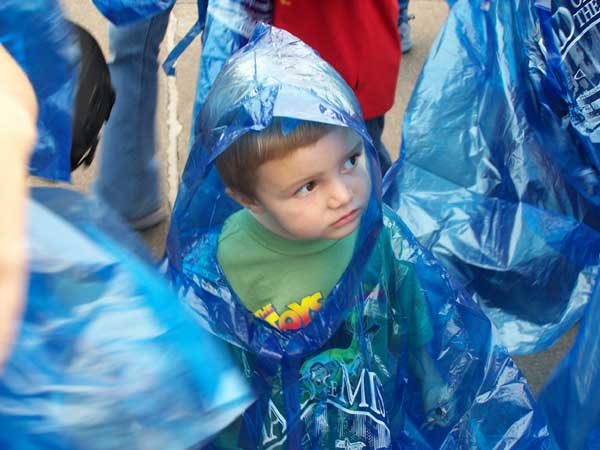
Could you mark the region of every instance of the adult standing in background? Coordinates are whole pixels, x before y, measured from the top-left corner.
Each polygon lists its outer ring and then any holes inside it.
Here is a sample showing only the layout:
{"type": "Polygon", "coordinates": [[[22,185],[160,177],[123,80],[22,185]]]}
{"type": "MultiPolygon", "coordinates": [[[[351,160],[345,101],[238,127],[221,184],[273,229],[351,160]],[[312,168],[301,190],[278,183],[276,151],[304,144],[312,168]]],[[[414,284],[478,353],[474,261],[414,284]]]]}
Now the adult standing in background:
{"type": "Polygon", "coordinates": [[[415,17],[408,14],[408,10],[409,0],[398,0],[399,12],[398,28],[401,38],[401,45],[403,54],[409,52],[412,48],[413,44],[411,36],[411,29],[409,21],[415,17]]]}
{"type": "MultiPolygon", "coordinates": [[[[95,194],[115,210],[136,229],[144,229],[156,225],[166,217],[167,211],[161,209],[160,179],[156,157],[155,119],[158,82],[158,52],[167,28],[170,9],[148,20],[127,26],[109,26],[109,37],[111,57],[110,70],[117,97],[111,116],[104,130],[101,145],[99,174],[94,187],[95,194]]],[[[398,0],[333,0],[321,1],[273,0],[273,24],[294,34],[313,47],[337,70],[353,89],[361,104],[367,128],[373,139],[383,174],[391,167],[391,158],[381,139],[384,126],[384,115],[393,105],[401,55],[398,31],[398,0]]],[[[238,0],[241,11],[249,6],[247,1],[238,0]]]]}
{"type": "Polygon", "coordinates": [[[156,159],[156,131],[155,120],[158,91],[159,50],[168,25],[170,9],[148,20],[125,26],[109,25],[110,67],[111,78],[117,94],[111,116],[103,130],[100,155],[99,173],[93,191],[134,228],[142,230],[157,224],[167,216],[167,211],[162,209],[159,163],[156,159]]]}
{"type": "Polygon", "coordinates": [[[398,28],[398,0],[336,0],[318,1],[274,0],[273,25],[291,32],[319,52],[320,56],[332,65],[352,88],[360,103],[367,128],[373,140],[379,159],[382,175],[391,167],[391,158],[381,139],[384,126],[384,114],[393,106],[401,56],[398,28]]]}

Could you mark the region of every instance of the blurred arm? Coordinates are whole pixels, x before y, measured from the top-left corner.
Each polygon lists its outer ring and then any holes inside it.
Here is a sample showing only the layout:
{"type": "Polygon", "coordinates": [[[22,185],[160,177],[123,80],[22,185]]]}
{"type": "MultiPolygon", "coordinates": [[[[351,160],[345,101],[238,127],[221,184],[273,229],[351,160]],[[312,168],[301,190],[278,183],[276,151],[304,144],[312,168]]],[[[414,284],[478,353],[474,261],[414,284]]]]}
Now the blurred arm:
{"type": "Polygon", "coordinates": [[[27,169],[30,152],[36,141],[37,101],[32,87],[27,77],[9,53],[0,44],[0,207],[3,211],[0,215],[0,369],[8,354],[17,329],[23,307],[26,276],[25,223],[27,188],[27,169]]]}

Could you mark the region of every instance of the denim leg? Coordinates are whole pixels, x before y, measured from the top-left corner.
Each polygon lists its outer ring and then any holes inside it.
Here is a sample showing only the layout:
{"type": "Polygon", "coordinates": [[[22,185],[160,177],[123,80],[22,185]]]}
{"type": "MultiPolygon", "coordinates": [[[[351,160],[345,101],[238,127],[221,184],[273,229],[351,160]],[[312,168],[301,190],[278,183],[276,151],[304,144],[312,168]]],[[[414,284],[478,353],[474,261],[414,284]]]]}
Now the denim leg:
{"type": "Polygon", "coordinates": [[[408,8],[409,0],[398,0],[399,12],[399,17],[398,26],[402,23],[408,23],[409,18],[408,13],[408,8]]]}
{"type": "Polygon", "coordinates": [[[365,121],[366,127],[373,141],[377,153],[382,175],[383,177],[392,164],[390,156],[386,148],[381,139],[382,134],[384,127],[384,116],[382,115],[365,121]]]}
{"type": "Polygon", "coordinates": [[[124,27],[109,26],[109,41],[112,60],[109,65],[113,83],[116,93],[116,101],[109,120],[102,133],[100,157],[99,174],[94,186],[94,192],[127,220],[135,220],[159,209],[161,205],[159,167],[155,156],[156,142],[155,118],[157,99],[159,61],[158,57],[159,49],[167,28],[170,11],[165,11],[150,20],[124,27]]]}

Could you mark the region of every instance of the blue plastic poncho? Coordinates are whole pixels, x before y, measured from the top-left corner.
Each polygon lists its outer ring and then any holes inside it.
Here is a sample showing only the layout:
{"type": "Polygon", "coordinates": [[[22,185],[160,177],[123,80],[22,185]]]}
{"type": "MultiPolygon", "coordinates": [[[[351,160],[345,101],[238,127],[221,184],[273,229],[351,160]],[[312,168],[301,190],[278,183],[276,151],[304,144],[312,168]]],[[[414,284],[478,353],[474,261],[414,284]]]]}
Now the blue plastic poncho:
{"type": "MultiPolygon", "coordinates": [[[[0,449],[54,449],[65,450],[133,448],[182,450],[201,443],[230,422],[252,402],[253,397],[247,385],[215,339],[191,321],[188,313],[149,263],[148,253],[123,223],[103,207],[75,192],[57,188],[34,189],[29,205],[28,253],[29,281],[25,313],[11,354],[0,371],[0,449]]],[[[40,144],[34,155],[33,173],[61,179],[56,171],[69,169],[70,133],[70,104],[63,100],[71,90],[73,80],[65,58],[72,48],[71,41],[56,38],[69,35],[58,5],[53,1],[10,2],[0,4],[0,36],[8,38],[3,42],[27,72],[35,87],[42,118],[38,128],[40,144]],[[44,161],[44,166],[36,171],[35,161],[44,161]],[[49,124],[42,119],[49,117],[55,120],[49,124]]]]}
{"type": "MultiPolygon", "coordinates": [[[[261,22],[270,23],[273,5],[271,0],[209,0],[206,15],[205,30],[203,36],[203,44],[193,117],[198,116],[214,81],[227,59],[236,51],[247,43],[257,23],[261,22]]],[[[192,131],[192,137],[195,132],[195,127],[192,131]]]]}
{"type": "Polygon", "coordinates": [[[598,323],[600,319],[600,282],[597,282],[593,290],[583,319],[580,324],[578,334],[573,346],[550,377],[539,396],[540,402],[548,418],[551,430],[562,450],[596,450],[600,441],[600,335],[598,331],[598,323]]]}
{"type": "Polygon", "coordinates": [[[176,0],[93,0],[94,4],[102,14],[106,16],[110,21],[116,25],[126,25],[151,18],[151,17],[169,9],[175,4],[176,0]]]}
{"type": "Polygon", "coordinates": [[[55,449],[66,450],[134,448],[182,450],[201,443],[230,422],[252,402],[252,396],[238,372],[213,338],[191,320],[189,314],[151,267],[118,245],[112,235],[129,236],[125,226],[108,216],[97,217],[97,205],[75,192],[56,188],[42,188],[34,191],[29,207],[29,285],[26,310],[15,345],[0,377],[0,448],[5,449],[55,449]]]}
{"type": "Polygon", "coordinates": [[[217,438],[209,448],[284,449],[399,449],[514,448],[555,448],[525,381],[501,345],[488,319],[466,294],[455,286],[441,266],[423,249],[393,212],[381,206],[377,158],[352,91],[335,71],[302,42],[280,29],[259,26],[249,44],[227,62],[214,84],[196,124],[198,130],[184,173],[174,211],[167,243],[165,269],[183,302],[194,311],[196,319],[224,339],[260,398],[236,423],[217,438]],[[242,134],[265,128],[275,116],[286,118],[283,122],[293,129],[296,120],[310,120],[351,128],[363,138],[373,180],[370,202],[362,219],[352,261],[307,327],[283,332],[256,318],[241,302],[229,284],[215,256],[219,234],[225,220],[240,207],[224,193],[224,187],[213,165],[214,159],[242,134]],[[447,420],[429,429],[416,377],[408,368],[407,330],[416,324],[409,319],[411,312],[398,306],[405,300],[399,295],[407,274],[414,274],[413,284],[425,298],[434,331],[425,349],[442,379],[448,414],[447,420]]]}
{"type": "MultiPolygon", "coordinates": [[[[599,10],[594,2],[551,1],[540,7],[540,18],[550,73],[555,79],[554,90],[561,93],[554,97],[563,102],[563,115],[568,113],[569,129],[575,146],[582,155],[586,155],[590,165],[596,172],[600,166],[598,162],[600,135],[600,116],[596,107],[600,77],[600,26],[597,20],[599,10]]],[[[549,419],[552,431],[562,449],[568,450],[585,449],[597,449],[600,441],[600,345],[597,325],[600,318],[600,280],[597,279],[589,294],[589,301],[573,347],[563,359],[540,393],[540,400],[549,419]]]]}
{"type": "Polygon", "coordinates": [[[563,60],[552,49],[552,40],[541,24],[563,20],[560,13],[549,22],[549,2],[514,0],[464,0],[454,4],[424,66],[408,106],[403,127],[403,141],[400,159],[386,180],[384,197],[425,247],[430,249],[466,290],[471,291],[498,328],[511,353],[527,353],[548,347],[581,316],[598,274],[600,250],[600,188],[597,158],[599,148],[589,129],[595,122],[593,85],[598,79],[598,33],[591,28],[578,40],[571,36],[571,47],[563,60]],[[574,60],[582,62],[580,73],[575,70],[574,60]]]}
{"type": "Polygon", "coordinates": [[[21,66],[26,73],[34,88],[39,107],[38,124],[38,142],[30,159],[30,174],[55,180],[70,181],[70,160],[72,112],[76,83],[78,50],[75,37],[66,23],[56,0],[44,0],[33,2],[18,0],[3,0],[0,4],[0,42],[21,66]]]}

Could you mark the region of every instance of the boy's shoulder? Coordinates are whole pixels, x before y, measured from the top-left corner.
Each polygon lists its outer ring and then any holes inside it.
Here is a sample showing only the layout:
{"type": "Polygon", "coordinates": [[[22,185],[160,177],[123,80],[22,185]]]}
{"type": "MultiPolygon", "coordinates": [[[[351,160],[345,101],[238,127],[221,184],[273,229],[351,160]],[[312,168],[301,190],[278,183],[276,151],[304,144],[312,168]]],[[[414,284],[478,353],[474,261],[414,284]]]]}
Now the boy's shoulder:
{"type": "Polygon", "coordinates": [[[220,232],[218,241],[220,246],[223,242],[233,240],[238,236],[243,233],[246,227],[245,225],[246,219],[247,210],[241,209],[230,216],[226,219],[220,232]]]}
{"type": "Polygon", "coordinates": [[[247,263],[249,258],[254,255],[254,251],[253,241],[249,239],[246,214],[249,214],[247,210],[241,209],[230,216],[224,223],[219,233],[217,247],[217,259],[220,265],[225,269],[232,269],[239,270],[239,266],[247,263]]]}

